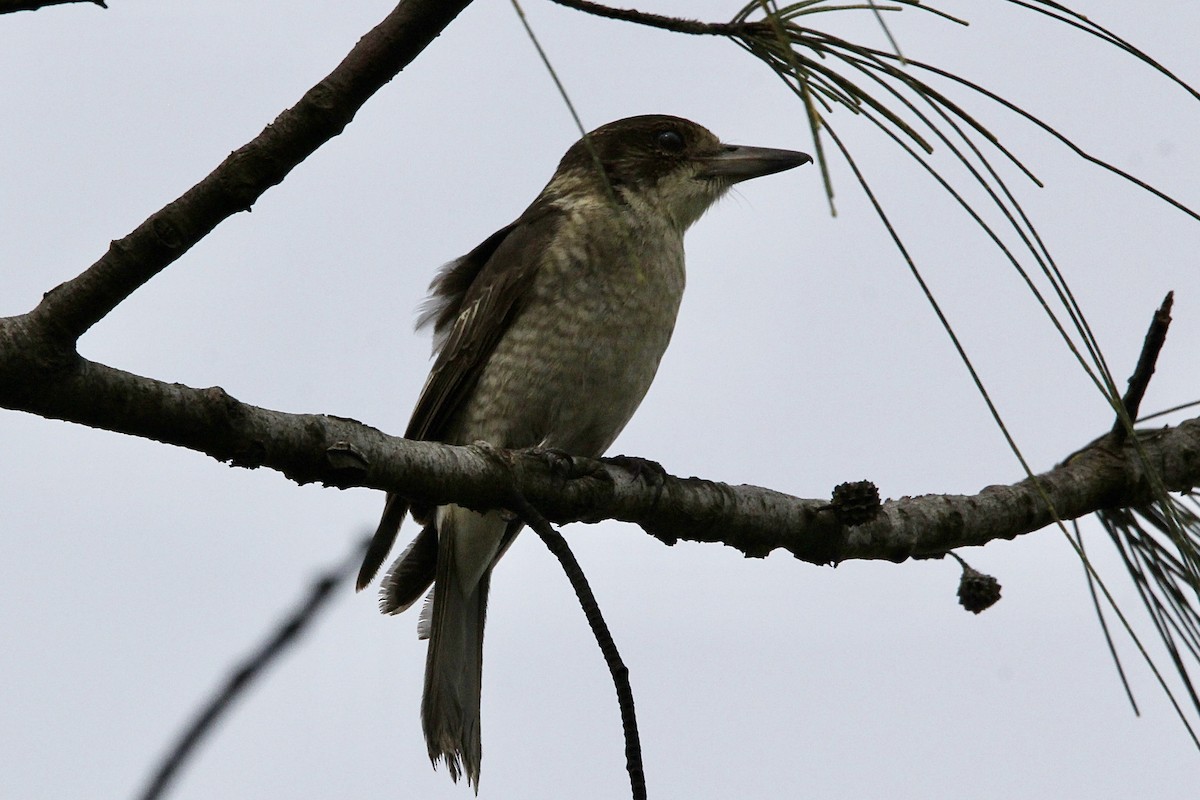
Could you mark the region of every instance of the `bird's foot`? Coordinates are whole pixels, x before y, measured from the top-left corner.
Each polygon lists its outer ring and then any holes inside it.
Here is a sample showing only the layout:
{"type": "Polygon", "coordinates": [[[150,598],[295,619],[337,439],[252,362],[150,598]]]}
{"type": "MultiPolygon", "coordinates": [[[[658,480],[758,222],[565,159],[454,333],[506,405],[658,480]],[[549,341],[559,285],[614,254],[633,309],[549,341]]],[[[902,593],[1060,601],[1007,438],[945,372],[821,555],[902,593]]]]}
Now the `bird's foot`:
{"type": "Polygon", "coordinates": [[[551,474],[563,485],[570,480],[580,477],[578,464],[573,456],[565,450],[550,447],[546,448],[539,447],[526,450],[529,454],[542,460],[551,474]]]}
{"type": "Polygon", "coordinates": [[[618,467],[628,472],[633,480],[642,483],[655,491],[655,502],[657,502],[663,490],[667,473],[659,462],[639,457],[623,455],[617,455],[599,459],[603,463],[618,467]]]}

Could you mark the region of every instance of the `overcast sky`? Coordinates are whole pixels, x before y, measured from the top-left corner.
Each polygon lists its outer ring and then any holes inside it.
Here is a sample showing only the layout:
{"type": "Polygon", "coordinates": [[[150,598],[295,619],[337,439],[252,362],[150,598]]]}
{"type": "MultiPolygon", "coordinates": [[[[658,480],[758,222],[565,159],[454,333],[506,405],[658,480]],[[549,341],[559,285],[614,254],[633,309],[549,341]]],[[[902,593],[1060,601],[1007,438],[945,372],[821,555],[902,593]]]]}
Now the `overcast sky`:
{"type": "MultiPolygon", "coordinates": [[[[1003,601],[976,618],[956,606],[957,567],[948,562],[803,564],[782,553],[751,561],[722,546],[663,546],[633,526],[611,523],[567,529],[632,673],[651,798],[1194,798],[1200,757],[1128,640],[1120,642],[1143,715],[1131,713],[1094,617],[1080,565],[1060,533],[1049,530],[963,554],[1003,583],[1003,601]]],[[[429,340],[411,327],[432,272],[514,218],[539,191],[577,132],[507,0],[478,0],[332,142],[130,298],[80,342],[84,356],[137,373],[198,387],[220,385],[240,400],[280,410],[337,414],[401,433],[428,367],[429,340]]],[[[0,798],[130,797],[199,702],[326,568],[338,562],[378,518],[381,494],[294,486],[275,472],[232,469],[193,452],[13,412],[0,412],[0,798]]],[[[613,450],[657,459],[668,471],[823,498],[840,481],[871,478],[885,496],[974,491],[1023,476],[937,321],[843,162],[832,162],[839,216],[831,218],[815,166],[749,182],[707,215],[688,236],[689,285],[674,338],[654,387],[613,450]]],[[[208,172],[328,72],[392,3],[110,1],[109,11],[82,4],[0,17],[0,315],[19,314],[208,172]]],[[[173,797],[470,797],[428,766],[418,716],[425,653],[412,616],[380,617],[373,593],[344,589],[307,638],[252,689],[182,775],[173,797]]],[[[534,536],[521,537],[493,577],[484,675],[482,797],[627,797],[620,726],[609,678],[563,575],[534,536]]],[[[1082,161],[1032,126],[957,91],[1047,185],[1040,190],[1005,170],[1068,278],[1123,386],[1161,296],[1176,289],[1175,322],[1143,409],[1165,408],[1200,396],[1200,224],[1082,161]]],[[[861,119],[839,110],[832,121],[860,158],[1034,469],[1046,469],[1111,426],[1111,412],[1005,261],[913,164],[861,119]]],[[[946,1],[942,6],[972,19],[967,30],[912,11],[891,18],[905,55],[957,69],[1042,115],[1089,150],[1200,208],[1200,101],[1116,50],[1008,4],[946,1]]],[[[735,143],[812,150],[802,107],[772,74],[732,44],[635,28],[528,0],[525,8],[587,125],[656,111],[690,117],[735,143]]],[[[1076,0],[1078,10],[1132,40],[1193,84],[1200,84],[1200,7],[1191,1],[1076,0]]],[[[1097,525],[1087,524],[1093,558],[1128,613],[1144,623],[1132,588],[1097,525]]],[[[660,0],[639,7],[712,20],[730,18],[737,2],[660,0]]],[[[819,16],[810,23],[887,46],[867,12],[819,16]]]]}

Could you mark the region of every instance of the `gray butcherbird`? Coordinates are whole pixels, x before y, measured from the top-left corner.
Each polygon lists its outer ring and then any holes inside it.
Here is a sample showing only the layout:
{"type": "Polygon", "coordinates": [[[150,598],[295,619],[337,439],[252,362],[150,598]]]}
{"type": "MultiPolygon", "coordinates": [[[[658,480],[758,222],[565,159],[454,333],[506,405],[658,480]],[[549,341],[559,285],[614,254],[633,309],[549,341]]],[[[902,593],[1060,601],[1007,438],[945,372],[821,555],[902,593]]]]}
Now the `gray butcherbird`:
{"type": "MultiPolygon", "coordinates": [[[[789,169],[811,161],[810,155],[792,151],[723,144],[704,127],[677,117],[650,114],[603,125],[569,148],[547,186],[520,217],[438,272],[417,326],[433,325],[435,361],[404,436],[461,445],[482,439],[499,448],[554,448],[579,456],[600,457],[622,430],[647,392],[673,330],[685,282],[683,238],[686,229],[735,183],[789,169]]],[[[422,717],[429,754],[434,766],[443,757],[454,781],[462,771],[478,791],[480,756],[480,697],[483,631],[491,570],[522,525],[502,512],[477,513],[455,505],[411,508],[423,529],[390,569],[380,591],[384,613],[403,612],[433,585],[422,717]]],[[[391,548],[409,505],[405,498],[391,493],[357,580],[359,590],[371,581],[391,548]]]]}

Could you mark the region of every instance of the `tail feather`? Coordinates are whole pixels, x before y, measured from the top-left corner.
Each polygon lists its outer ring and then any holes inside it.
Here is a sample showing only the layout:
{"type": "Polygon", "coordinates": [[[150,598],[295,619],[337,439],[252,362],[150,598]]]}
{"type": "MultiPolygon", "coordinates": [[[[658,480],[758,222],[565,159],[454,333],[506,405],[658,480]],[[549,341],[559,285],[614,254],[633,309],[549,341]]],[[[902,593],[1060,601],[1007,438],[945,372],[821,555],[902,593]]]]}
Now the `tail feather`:
{"type": "Polygon", "coordinates": [[[434,590],[431,588],[428,593],[418,615],[417,633],[419,640],[426,641],[430,638],[432,625],[432,612],[434,596],[434,590]]]}
{"type": "Polygon", "coordinates": [[[508,525],[498,513],[478,514],[454,506],[440,508],[438,515],[437,577],[434,586],[432,612],[422,708],[422,721],[430,759],[435,765],[443,759],[453,780],[464,774],[477,791],[481,756],[480,711],[483,636],[492,563],[500,549],[508,525]]]}
{"type": "Polygon", "coordinates": [[[435,767],[442,758],[451,777],[456,782],[463,773],[477,792],[481,757],[480,708],[482,669],[482,648],[487,596],[490,574],[485,574],[473,591],[463,594],[458,585],[435,584],[432,633],[428,648],[424,693],[422,701],[422,719],[429,756],[435,767]]]}
{"type": "Polygon", "coordinates": [[[437,532],[434,524],[427,524],[392,564],[381,584],[379,599],[381,613],[398,614],[404,611],[425,594],[435,577],[437,556],[437,532]]]}

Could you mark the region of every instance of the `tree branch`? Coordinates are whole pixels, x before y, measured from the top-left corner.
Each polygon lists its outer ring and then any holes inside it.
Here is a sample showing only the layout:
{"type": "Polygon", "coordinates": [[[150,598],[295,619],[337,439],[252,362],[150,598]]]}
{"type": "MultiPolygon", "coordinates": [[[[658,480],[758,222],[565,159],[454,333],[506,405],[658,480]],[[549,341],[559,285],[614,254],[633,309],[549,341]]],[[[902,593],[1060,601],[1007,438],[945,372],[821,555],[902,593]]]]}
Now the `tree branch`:
{"type": "Polygon", "coordinates": [[[860,525],[844,525],[824,500],[804,500],[763,488],[667,478],[660,491],[641,484],[618,467],[578,459],[579,477],[563,482],[535,455],[507,452],[500,461],[477,450],[401,440],[352,420],[328,416],[287,414],[240,403],[219,388],[201,390],[130,374],[82,358],[73,349],[76,338],[228,216],[246,208],[308,155],[347,125],[360,105],[414,58],[470,1],[406,0],[360,41],[338,67],[251,142],[235,152],[201,182],[109,248],[108,253],[80,276],[54,289],[27,315],[0,320],[0,406],[149,438],[203,452],[236,466],[274,468],[297,482],[394,490],[425,504],[454,502],[473,508],[502,508],[512,486],[556,523],[611,518],[635,522],[660,539],[723,542],[755,557],[781,547],[814,564],[861,557],[900,560],[1015,536],[1100,509],[1145,504],[1153,499],[1144,464],[1158,468],[1167,489],[1186,489],[1200,482],[1200,420],[1141,435],[1126,445],[1114,438],[1100,439],[1049,473],[1008,487],[991,487],[974,496],[928,496],[885,503],[877,517],[860,525]]]}
{"type": "Polygon", "coordinates": [[[249,208],[267,189],[281,182],[294,167],[347,126],[359,108],[431,43],[471,0],[403,0],[382,22],[363,37],[336,68],[252,140],[225,159],[214,171],[170,204],[156,212],[124,238],[112,242],[107,252],[84,273],[48,292],[32,316],[35,324],[44,325],[62,339],[73,342],[130,294],[186,252],[225,219],[249,208]]]}
{"type": "Polygon", "coordinates": [[[237,700],[282,654],[295,645],[334,595],[334,590],[342,583],[347,583],[355,573],[368,544],[364,541],[354,547],[349,557],[317,578],[312,584],[303,602],[288,614],[262,644],[252,653],[234,666],[221,686],[204,704],[182,730],[175,742],[154,769],[143,791],[139,796],[140,800],[157,800],[165,795],[182,768],[194,754],[199,744],[208,736],[237,700]]]}
{"type": "Polygon", "coordinates": [[[620,655],[596,598],[581,567],[563,536],[519,493],[514,493],[509,502],[522,520],[536,532],[546,546],[559,561],[575,593],[610,672],[618,700],[625,744],[626,766],[630,779],[632,800],[646,800],[647,796],[642,752],[636,717],[636,711],[628,669],[620,655]]]}
{"type": "Polygon", "coordinates": [[[638,24],[678,33],[693,35],[735,36],[749,28],[761,30],[765,27],[760,22],[746,23],[708,23],[690,19],[673,17],[645,12],[634,9],[624,9],[612,7],[586,0],[552,0],[557,4],[599,17],[638,24]]]}
{"type": "Polygon", "coordinates": [[[104,0],[0,0],[0,14],[4,14],[22,11],[36,10],[48,6],[71,3],[85,2],[96,5],[105,9],[109,8],[104,0]]]}
{"type": "Polygon", "coordinates": [[[1128,381],[1128,388],[1121,401],[1126,415],[1118,415],[1111,433],[1119,439],[1124,436],[1128,426],[1137,419],[1144,396],[1154,372],[1158,357],[1165,343],[1167,333],[1171,320],[1170,314],[1173,304],[1173,293],[1169,291],[1153,318],[1144,340],[1142,350],[1133,374],[1128,381]]]}
{"type": "MultiPolygon", "coordinates": [[[[0,406],[187,447],[238,467],[269,467],[300,483],[393,490],[428,506],[453,502],[475,509],[504,508],[514,488],[554,523],[616,519],[638,524],[661,541],[722,542],[750,556],[763,556],[779,547],[806,561],[821,564],[851,559],[884,559],[899,561],[1031,532],[1054,522],[1054,515],[1031,478],[1010,486],[991,486],[973,496],[931,495],[885,502],[876,518],[860,525],[842,526],[825,499],[802,499],[768,489],[667,476],[659,489],[618,466],[580,458],[567,479],[536,453],[461,447],[400,439],[350,419],[321,415],[284,413],[242,403],[218,388],[198,389],[137,376],[60,351],[24,317],[0,319],[0,406]]],[[[1037,479],[1060,519],[1073,519],[1100,509],[1143,505],[1154,500],[1147,468],[1155,469],[1168,490],[1184,490],[1200,483],[1200,417],[1174,427],[1145,432],[1123,444],[1102,437],[1037,479]]]]}

